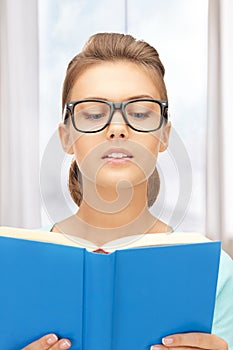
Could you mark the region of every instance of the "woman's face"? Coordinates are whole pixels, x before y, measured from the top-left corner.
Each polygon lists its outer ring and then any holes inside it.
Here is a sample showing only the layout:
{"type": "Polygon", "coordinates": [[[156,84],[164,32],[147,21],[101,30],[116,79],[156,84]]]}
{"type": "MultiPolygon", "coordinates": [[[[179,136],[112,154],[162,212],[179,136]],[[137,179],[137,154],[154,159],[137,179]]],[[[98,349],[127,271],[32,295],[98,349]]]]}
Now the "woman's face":
{"type": "MultiPolygon", "coordinates": [[[[156,163],[158,152],[166,150],[170,129],[170,122],[155,132],[147,133],[139,132],[135,131],[126,125],[120,110],[116,110],[111,121],[110,125],[100,132],[88,134],[79,132],[74,129],[71,122],[66,126],[61,123],[59,126],[59,130],[64,149],[70,154],[74,154],[82,175],[90,180],[103,187],[136,185],[146,180],[153,171],[156,163]],[[121,153],[126,155],[122,158],[121,153]],[[119,159],[116,158],[118,153],[119,159]]],[[[119,61],[117,62],[106,62],[94,65],[88,68],[79,76],[74,85],[71,92],[70,101],[81,100],[91,98],[107,100],[108,101],[119,102],[137,98],[146,98],[161,99],[158,88],[148,73],[141,67],[137,64],[125,61],[119,61]]]]}

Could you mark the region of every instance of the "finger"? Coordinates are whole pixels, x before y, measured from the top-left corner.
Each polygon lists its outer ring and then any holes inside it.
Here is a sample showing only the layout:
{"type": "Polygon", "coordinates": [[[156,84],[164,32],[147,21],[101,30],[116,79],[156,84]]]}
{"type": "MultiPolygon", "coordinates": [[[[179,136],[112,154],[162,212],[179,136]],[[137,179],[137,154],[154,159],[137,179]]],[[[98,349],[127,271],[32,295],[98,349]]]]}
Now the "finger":
{"type": "Polygon", "coordinates": [[[69,349],[71,346],[71,342],[67,339],[61,339],[56,343],[55,344],[55,345],[48,349],[51,350],[62,350],[69,349]]]}
{"type": "Polygon", "coordinates": [[[163,344],[167,347],[173,347],[171,348],[184,346],[185,347],[194,347],[203,349],[207,349],[212,350],[210,349],[227,350],[228,346],[226,342],[221,338],[213,334],[205,333],[182,333],[180,334],[175,334],[171,336],[166,337],[162,339],[163,344]]]}
{"type": "Polygon", "coordinates": [[[168,348],[161,344],[155,344],[157,345],[152,345],[150,348],[150,350],[167,350],[168,348]]]}
{"type": "Polygon", "coordinates": [[[71,345],[70,341],[67,339],[60,339],[58,342],[58,337],[54,334],[48,334],[44,336],[25,347],[21,350],[52,350],[65,349],[69,349],[71,345]]]}
{"type": "Polygon", "coordinates": [[[58,341],[58,337],[54,334],[50,333],[52,334],[48,334],[35,341],[22,349],[23,350],[46,350],[48,349],[54,344],[58,341]]]}
{"type": "Polygon", "coordinates": [[[190,347],[183,346],[177,347],[171,347],[173,348],[169,347],[171,348],[165,347],[164,345],[158,344],[160,345],[152,345],[150,348],[150,350],[170,350],[168,349],[176,350],[200,350],[200,348],[193,347],[190,349],[190,347]]]}

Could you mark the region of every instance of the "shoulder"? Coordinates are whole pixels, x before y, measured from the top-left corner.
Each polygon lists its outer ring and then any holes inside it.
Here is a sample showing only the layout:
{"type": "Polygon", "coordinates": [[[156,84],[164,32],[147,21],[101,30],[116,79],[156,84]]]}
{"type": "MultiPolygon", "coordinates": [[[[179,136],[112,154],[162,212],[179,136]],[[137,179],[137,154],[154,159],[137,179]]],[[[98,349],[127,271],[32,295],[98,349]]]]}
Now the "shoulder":
{"type": "Polygon", "coordinates": [[[153,225],[147,233],[166,233],[173,232],[173,228],[167,224],[160,220],[156,218],[155,219],[154,223],[153,225]]]}
{"type": "Polygon", "coordinates": [[[81,231],[81,226],[79,218],[78,219],[77,215],[73,215],[69,217],[68,217],[61,221],[54,224],[51,230],[51,232],[64,233],[78,235],[81,231]]]}
{"type": "Polygon", "coordinates": [[[218,287],[217,294],[221,293],[222,289],[227,285],[229,284],[233,286],[233,261],[232,259],[225,251],[221,250],[220,263],[219,270],[218,283],[218,287]]]}
{"type": "Polygon", "coordinates": [[[58,226],[59,228],[59,223],[55,224],[54,224],[51,229],[50,231],[52,232],[63,233],[61,232],[63,231],[59,230],[58,226]]]}
{"type": "Polygon", "coordinates": [[[216,297],[216,301],[214,313],[213,327],[212,332],[217,335],[221,337],[227,341],[230,350],[233,350],[233,261],[227,253],[222,250],[221,252],[219,270],[217,288],[216,297]]]}

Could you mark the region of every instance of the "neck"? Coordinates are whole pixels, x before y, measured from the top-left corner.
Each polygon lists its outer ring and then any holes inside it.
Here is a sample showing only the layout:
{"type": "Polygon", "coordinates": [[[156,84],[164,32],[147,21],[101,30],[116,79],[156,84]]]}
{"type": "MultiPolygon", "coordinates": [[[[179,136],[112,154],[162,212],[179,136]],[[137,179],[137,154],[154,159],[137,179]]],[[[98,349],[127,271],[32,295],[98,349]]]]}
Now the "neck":
{"type": "Polygon", "coordinates": [[[85,239],[94,243],[98,246],[101,246],[107,242],[115,240],[126,236],[149,233],[159,233],[171,231],[173,229],[156,218],[150,212],[147,206],[147,183],[143,182],[138,185],[131,188],[126,184],[124,189],[121,182],[121,187],[115,190],[111,187],[102,187],[85,180],[83,182],[83,190],[84,196],[78,212],[74,215],[57,224],[56,230],[85,239]]]}
{"type": "Polygon", "coordinates": [[[149,211],[147,207],[147,185],[146,181],[139,184],[137,186],[131,187],[127,184],[121,184],[121,187],[117,189],[112,187],[105,187],[99,186],[87,180],[88,181],[83,182],[83,199],[77,215],[78,215],[80,219],[93,226],[101,228],[118,228],[132,223],[140,217],[143,216],[148,215],[149,211]]]}

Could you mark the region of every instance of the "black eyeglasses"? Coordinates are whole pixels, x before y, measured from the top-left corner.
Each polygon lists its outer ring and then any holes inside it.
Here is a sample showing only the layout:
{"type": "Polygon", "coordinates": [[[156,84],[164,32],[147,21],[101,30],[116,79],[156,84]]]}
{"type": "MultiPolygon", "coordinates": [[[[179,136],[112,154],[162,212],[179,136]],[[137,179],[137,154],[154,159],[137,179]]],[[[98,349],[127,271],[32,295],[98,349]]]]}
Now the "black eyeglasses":
{"type": "Polygon", "coordinates": [[[93,133],[101,131],[110,124],[116,110],[120,110],[126,124],[132,129],[139,132],[152,132],[161,128],[163,121],[168,119],[167,115],[168,113],[168,102],[166,101],[151,99],[135,99],[122,102],[113,102],[97,99],[89,99],[85,100],[79,100],[66,103],[63,115],[63,121],[66,125],[69,116],[71,116],[73,126],[77,131],[85,133],[93,133]]]}

